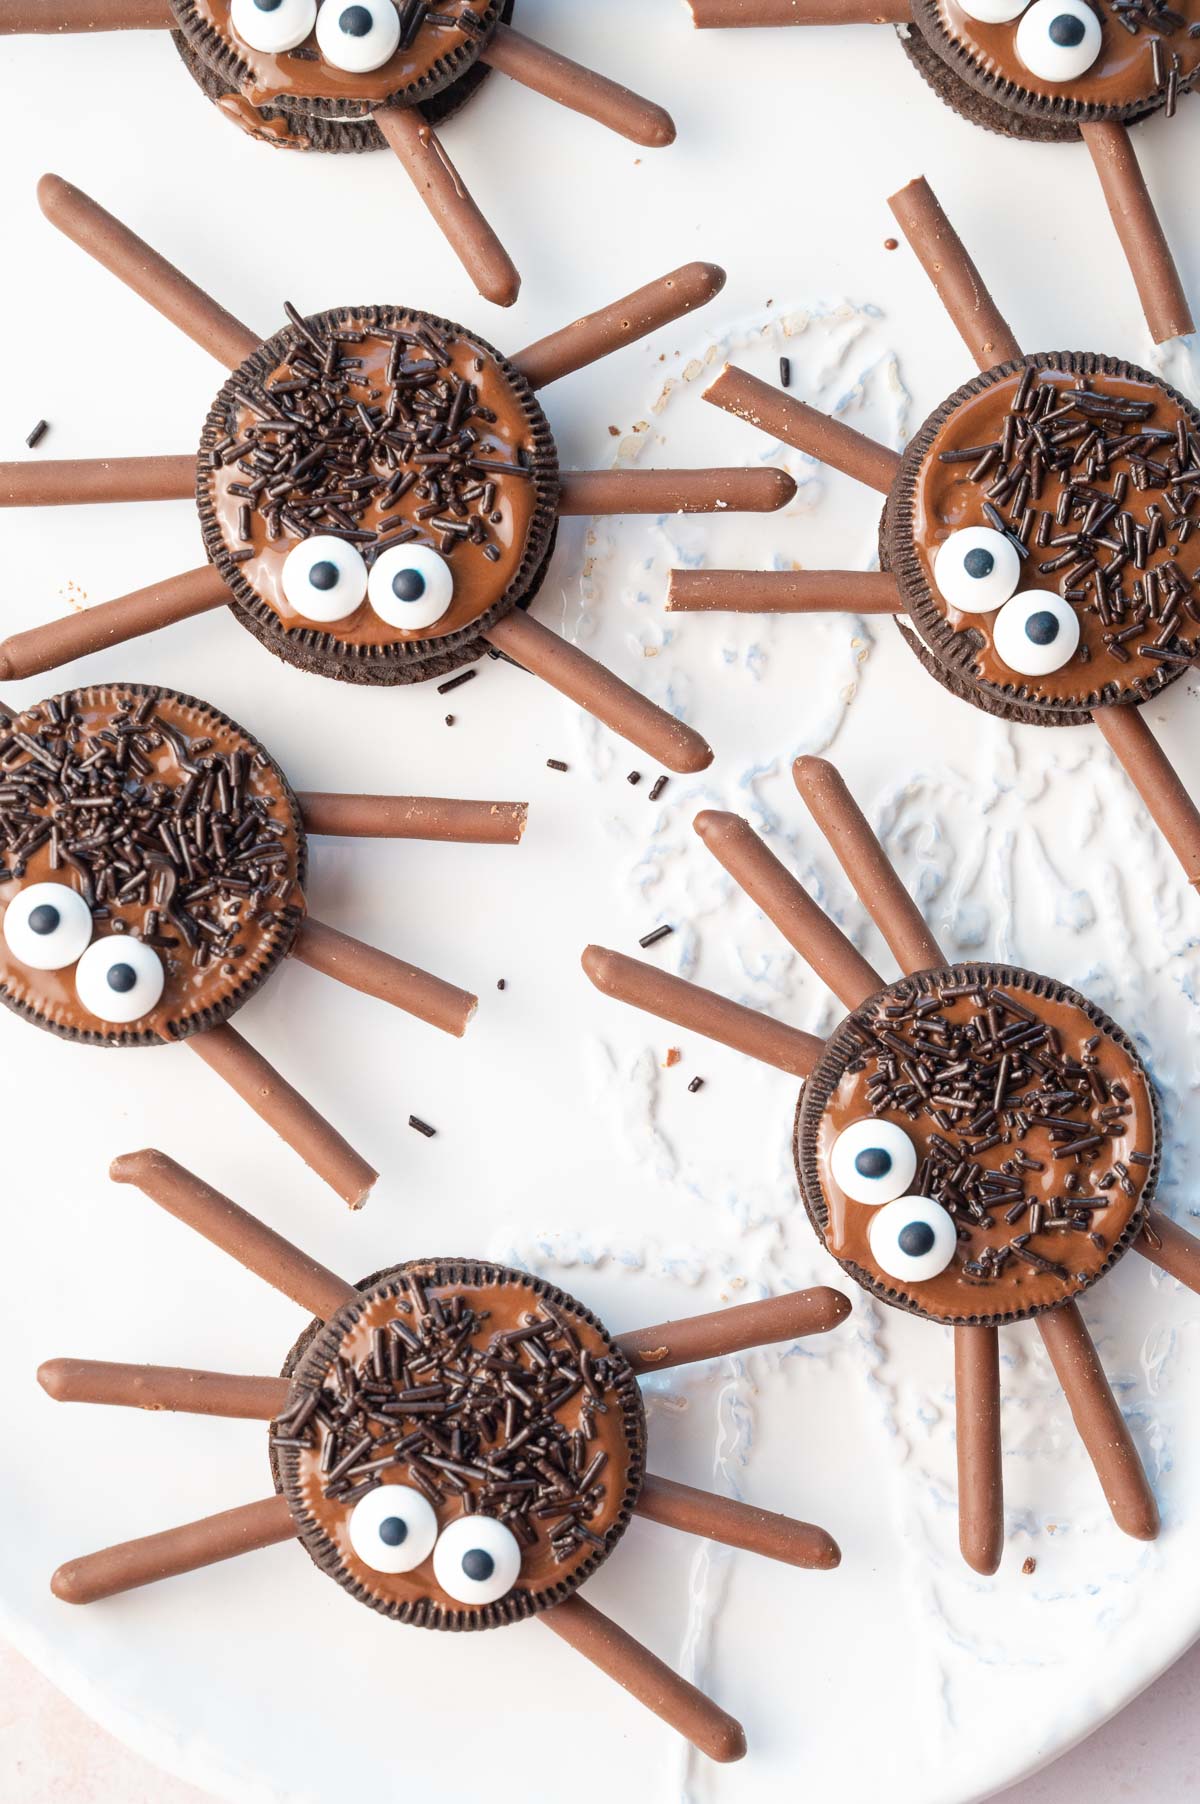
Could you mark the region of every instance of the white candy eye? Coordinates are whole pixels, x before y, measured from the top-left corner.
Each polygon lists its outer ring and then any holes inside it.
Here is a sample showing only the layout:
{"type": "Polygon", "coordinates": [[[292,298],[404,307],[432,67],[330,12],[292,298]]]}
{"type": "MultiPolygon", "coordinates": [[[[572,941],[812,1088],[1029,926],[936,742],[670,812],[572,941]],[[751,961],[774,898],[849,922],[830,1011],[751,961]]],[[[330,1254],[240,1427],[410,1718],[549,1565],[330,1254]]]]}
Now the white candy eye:
{"type": "Polygon", "coordinates": [[[395,52],[400,40],[400,20],[394,0],[322,0],[316,19],[317,42],[324,57],[334,67],[352,73],[366,73],[381,67],[395,52]]]}
{"type": "Polygon", "coordinates": [[[482,1605],[497,1602],[509,1592],[519,1576],[521,1565],[520,1548],[512,1532],[496,1519],[478,1515],[460,1517],[449,1524],[438,1540],[433,1559],[434,1576],[443,1590],[459,1603],[482,1605]]]}
{"type": "Polygon", "coordinates": [[[230,21],[234,33],[251,49],[264,53],[281,53],[297,47],[309,36],[316,20],[317,9],[316,0],[231,0],[230,21]]]}
{"type": "Polygon", "coordinates": [[[321,622],[333,622],[344,619],[361,605],[367,593],[367,573],[363,557],[353,544],[330,535],[317,535],[296,545],[286,558],[282,572],[282,586],[289,605],[306,619],[321,622]]]}
{"type": "Polygon", "coordinates": [[[7,906],[3,921],[3,935],[9,949],[19,962],[34,970],[60,970],[77,963],[92,939],[93,925],[91,911],[81,895],[67,886],[52,882],[40,882],[15,895],[7,906]]]}
{"type": "Polygon", "coordinates": [[[413,1570],[429,1557],[437,1539],[437,1518],[433,1508],[421,1492],[405,1484],[384,1484],[364,1496],[355,1506],[347,1526],[353,1551],[363,1563],[376,1572],[398,1574],[413,1570]]]}
{"type": "Polygon", "coordinates": [[[400,630],[417,631],[431,626],[447,612],[453,598],[453,578],[447,562],[432,548],[408,543],[383,552],[372,567],[369,582],[369,599],[374,612],[388,624],[400,630]]]}
{"type": "Polygon", "coordinates": [[[920,1196],[904,1196],[888,1203],[872,1217],[868,1232],[872,1256],[883,1272],[899,1282],[920,1283],[936,1277],[951,1264],[957,1244],[956,1228],[948,1212],[936,1201],[920,1196]]]}
{"type": "Polygon", "coordinates": [[[1018,24],[1015,40],[1017,53],[1021,61],[1032,74],[1045,82],[1062,83],[1074,80],[1091,68],[1101,54],[1102,34],[1099,20],[1085,0],[1036,0],[1018,24]]]}
{"type": "Polygon", "coordinates": [[[981,23],[998,24],[1010,22],[1021,14],[1028,0],[959,0],[960,8],[968,18],[981,23]]]}
{"type": "Polygon", "coordinates": [[[939,592],[948,604],[963,612],[986,613],[999,608],[1013,595],[1020,579],[1021,559],[1013,544],[1004,534],[987,527],[970,527],[954,532],[940,546],[934,559],[934,579],[939,592]]]}
{"type": "Polygon", "coordinates": [[[917,1171],[917,1155],[911,1140],[901,1127],[884,1120],[868,1118],[852,1124],[839,1135],[832,1148],[831,1165],[833,1178],[845,1195],[853,1201],[873,1206],[887,1203],[907,1190],[917,1171]]]}
{"type": "Polygon", "coordinates": [[[76,989],[80,1001],[88,1012],[105,1022],[123,1024],[139,1020],[157,1005],[164,989],[164,974],[161,962],[152,948],[128,935],[108,935],[92,942],[79,960],[75,974],[76,989]]]}
{"type": "Polygon", "coordinates": [[[1001,610],[992,625],[995,652],[1002,662],[1017,674],[1042,677],[1058,670],[1069,662],[1079,645],[1080,629],[1078,617],[1069,603],[1051,591],[1032,591],[1015,595],[1001,610]]]}

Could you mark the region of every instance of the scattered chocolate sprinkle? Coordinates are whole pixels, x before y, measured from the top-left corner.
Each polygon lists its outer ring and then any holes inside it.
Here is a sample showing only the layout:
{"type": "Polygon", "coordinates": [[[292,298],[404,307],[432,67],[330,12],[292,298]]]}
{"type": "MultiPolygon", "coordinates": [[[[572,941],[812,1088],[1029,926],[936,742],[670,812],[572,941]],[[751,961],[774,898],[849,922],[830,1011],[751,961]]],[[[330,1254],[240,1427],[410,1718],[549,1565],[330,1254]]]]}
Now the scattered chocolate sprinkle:
{"type": "Polygon", "coordinates": [[[1021,1569],[1022,1574],[1029,1577],[1035,1573],[1037,1566],[1037,1560],[1032,1556],[1027,1556],[1023,1562],[1021,1569]]]}
{"type": "Polygon", "coordinates": [[[460,672],[445,682],[437,686],[437,693],[441,695],[447,694],[475,678],[479,672],[474,668],[470,668],[460,672]]]}
{"type": "Polygon", "coordinates": [[[36,448],[49,430],[49,423],[44,419],[40,419],[28,435],[25,441],[27,447],[31,449],[36,448]]]}
{"type": "Polygon", "coordinates": [[[687,1086],[689,1093],[695,1093],[703,1087],[705,1080],[699,1076],[694,1076],[687,1086]]]}
{"type": "Polygon", "coordinates": [[[648,799],[655,802],[663,792],[669,780],[667,776],[664,774],[658,777],[652,787],[648,794],[648,799]]]}
{"type": "Polygon", "coordinates": [[[638,943],[642,949],[647,949],[674,932],[673,925],[662,924],[641,938],[638,943]]]}
{"type": "Polygon", "coordinates": [[[637,786],[641,780],[641,772],[634,770],[628,773],[626,780],[630,786],[637,786]]]}
{"type": "Polygon", "coordinates": [[[498,991],[504,991],[506,988],[506,979],[502,978],[496,981],[498,982],[496,986],[498,991]]]}
{"type": "Polygon", "coordinates": [[[445,725],[448,727],[452,727],[455,723],[456,717],[452,714],[447,714],[445,717],[445,725]]]}
{"type": "Polygon", "coordinates": [[[779,362],[779,376],[781,386],[786,389],[791,386],[791,367],[790,358],[786,356],[781,356],[779,362]]]}
{"type": "Polygon", "coordinates": [[[561,760],[552,758],[547,760],[547,768],[563,773],[567,772],[569,767],[566,762],[561,760]]]}
{"type": "Polygon", "coordinates": [[[413,1129],[425,1137],[435,1137],[436,1129],[422,1119],[410,1114],[408,1124],[413,1129]]]}

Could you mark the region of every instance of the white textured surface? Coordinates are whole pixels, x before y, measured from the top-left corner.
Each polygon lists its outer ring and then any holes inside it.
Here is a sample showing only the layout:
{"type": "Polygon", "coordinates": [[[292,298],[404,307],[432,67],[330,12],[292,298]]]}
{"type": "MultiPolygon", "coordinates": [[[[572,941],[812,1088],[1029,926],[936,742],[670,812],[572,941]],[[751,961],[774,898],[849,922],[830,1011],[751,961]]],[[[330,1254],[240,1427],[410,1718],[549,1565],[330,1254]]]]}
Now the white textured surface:
{"type": "MultiPolygon", "coordinates": [[[[108,1158],[156,1140],[349,1276],[424,1251],[470,1251],[518,1259],[582,1294],[617,1330],[836,1271],[816,1247],[795,1195],[788,1148],[794,1085],[604,1002],[577,970],[589,938],[628,949],[661,918],[678,931],[651,956],[818,1032],[836,1020],[828,994],[730,885],[690,832],[696,809],[713,803],[742,810],[872,955],[882,954],[789,783],[797,751],[832,749],[951,955],[1011,956],[1081,986],[1141,1038],[1161,1085],[1169,1135],[1164,1201],[1183,1218],[1198,1077],[1198,909],[1092,731],[1008,729],[956,703],[927,679],[887,622],[667,617],[660,606],[671,561],[866,563],[872,558],[876,499],[791,455],[798,501],[779,519],[570,523],[538,612],[702,727],[719,750],[703,779],[673,779],[658,805],[647,764],[517,671],[489,664],[448,701],[429,690],[359,694],[284,671],[225,618],[201,620],[75,669],[189,687],[229,710],[274,750],[299,786],[395,786],[530,799],[521,849],[318,845],[312,899],[320,914],[480,991],[480,1016],[460,1045],[314,975],[286,970],[240,1019],[246,1033],[384,1167],[375,1198],[352,1220],[184,1050],[106,1056],[0,1021],[11,1125],[4,1175],[10,1205],[0,1292],[10,1348],[0,1605],[12,1637],[101,1721],[172,1770],[226,1798],[299,1804],[331,1796],[366,1745],[364,1724],[417,1724],[439,1759],[486,1760],[492,1796],[542,1801],[588,1748],[582,1795],[773,1801],[798,1784],[858,1804],[877,1797],[884,1765],[861,1757],[863,1722],[885,1760],[897,1804],[966,1804],[1051,1757],[1118,1707],[1200,1632],[1200,1304],[1133,1257],[1084,1308],[1154,1476],[1165,1535],[1149,1549],[1110,1524],[1033,1332],[1003,1335],[1009,1543],[1004,1570],[981,1582],[955,1551],[949,1340],[941,1331],[857,1300],[837,1335],[670,1378],[650,1387],[653,1466],[827,1523],[846,1558],[837,1575],[805,1575],[690,1544],[637,1523],[588,1596],[711,1689],[746,1722],[752,1757],[734,1773],[708,1769],[535,1625],[465,1642],[401,1631],[324,1583],[291,1546],[81,1612],[47,1594],[52,1565],[73,1553],[263,1494],[260,1432],[252,1426],[80,1409],[55,1411],[32,1381],[38,1358],[64,1352],[270,1371],[298,1325],[292,1307],[103,1175],[108,1158]],[[531,1746],[556,1759],[554,1787],[530,1771],[531,1746]],[[425,1142],[399,1126],[411,1109],[439,1127],[425,1142]]],[[[577,19],[562,0],[521,0],[527,24],[672,106],[680,144],[637,154],[497,81],[452,131],[450,147],[527,273],[511,316],[475,301],[385,157],[339,162],[273,156],[223,126],[160,39],[4,43],[10,275],[0,432],[8,448],[44,413],[54,424],[42,455],[187,450],[217,381],[217,369],[77,252],[37,214],[35,175],[47,165],[81,182],[265,331],[286,297],[311,310],[349,300],[404,299],[474,322],[508,349],[694,255],[731,271],[707,314],[547,393],[565,466],[770,459],[751,430],[700,404],[696,370],[735,347],[740,360],[771,373],[783,348],[801,394],[897,444],[968,371],[968,362],[908,253],[881,248],[892,227],[883,198],[924,169],[964,233],[1020,336],[1154,361],[1082,152],[1000,144],[935,106],[886,31],[694,38],[677,6],[622,0],[577,19]],[[90,123],[98,90],[118,111],[90,123]]],[[[15,628],[199,559],[187,504],[5,516],[5,618],[15,628]]],[[[1147,168],[1177,241],[1184,238],[1200,106],[1138,134],[1147,168]]],[[[1151,717],[1196,790],[1195,681],[1177,685],[1151,717]]],[[[415,1769],[372,1768],[376,1793],[400,1799],[415,1769]]],[[[1194,394],[1198,370],[1177,346],[1165,365],[1194,394]]],[[[1192,292],[1200,292],[1200,243],[1183,246],[1192,292]]],[[[10,694],[30,701],[53,685],[35,680],[10,694]]]]}

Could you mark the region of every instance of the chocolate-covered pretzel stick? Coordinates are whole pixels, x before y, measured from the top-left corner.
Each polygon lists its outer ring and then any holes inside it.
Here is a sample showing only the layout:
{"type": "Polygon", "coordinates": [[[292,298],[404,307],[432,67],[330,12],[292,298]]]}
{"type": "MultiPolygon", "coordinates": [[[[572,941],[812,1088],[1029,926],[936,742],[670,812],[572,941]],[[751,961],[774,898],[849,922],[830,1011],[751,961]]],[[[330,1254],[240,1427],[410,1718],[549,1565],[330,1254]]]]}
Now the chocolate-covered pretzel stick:
{"type": "Polygon", "coordinates": [[[824,1047],[820,1039],[691,982],[672,975],[641,961],[593,944],[582,953],[582,967],[594,986],[609,996],[801,1078],[811,1074],[824,1047]]]}
{"type": "Polygon", "coordinates": [[[1093,719],[1126,772],[1158,828],[1182,866],[1190,884],[1200,884],[1200,811],[1157,741],[1140,707],[1134,705],[1100,706],[1093,711],[1093,719]]]}
{"type": "Polygon", "coordinates": [[[634,342],[713,299],[725,285],[725,271],[711,263],[693,262],[574,322],[526,348],[510,360],[537,390],[634,342]]]}
{"type": "Polygon", "coordinates": [[[51,1592],[62,1601],[74,1604],[89,1604],[170,1577],[177,1576],[294,1538],[297,1530],[285,1497],[273,1497],[224,1511],[178,1527],[119,1544],[63,1564],[51,1578],[51,1592]]]}
{"type": "Polygon", "coordinates": [[[888,205],[980,370],[1021,358],[1021,348],[988,291],[977,268],[924,177],[918,177],[889,198],[888,205]]]}
{"type": "Polygon", "coordinates": [[[908,0],[688,0],[697,28],[741,28],[837,24],[911,24],[912,14],[908,0]]]}
{"type": "Polygon", "coordinates": [[[284,1412],[292,1387],[284,1378],[235,1375],[204,1370],[56,1357],[41,1364],[37,1374],[39,1384],[53,1400],[170,1411],[226,1418],[271,1421],[284,1412]]]}
{"type": "Polygon", "coordinates": [[[634,1509],[636,1514],[675,1529],[805,1569],[832,1570],[840,1564],[840,1549],[825,1529],[680,1483],[647,1474],[634,1509]]]}
{"type": "Polygon", "coordinates": [[[559,515],[656,514],[702,512],[774,512],[794,498],[797,485],[785,471],[769,467],[748,469],[739,467],[689,470],[611,470],[562,472],[559,504],[559,515]]]}
{"type": "Polygon", "coordinates": [[[960,1548],[967,1563],[980,1574],[991,1575],[1000,1564],[1004,1540],[1002,1458],[1001,1453],[998,1331],[990,1326],[958,1326],[954,1329],[956,1413],[960,1548]]]}
{"type": "Polygon", "coordinates": [[[263,341],[146,243],[81,190],[56,175],[46,173],[38,183],[38,199],[44,214],[57,228],[229,369],[237,368],[263,341]]]}
{"type": "Polygon", "coordinates": [[[219,1026],[190,1035],[185,1043],[241,1097],[352,1209],[363,1206],[379,1175],[318,1111],[271,1066],[227,1021],[219,1026]]]}
{"type": "Polygon", "coordinates": [[[404,105],[376,109],[373,118],[480,295],[502,307],[512,306],[519,294],[521,279],[515,265],[476,204],[432,127],[425,121],[418,106],[404,105]]]}
{"type": "Polygon", "coordinates": [[[1200,1239],[1183,1229],[1161,1211],[1152,1210],[1140,1235],[1134,1245],[1140,1254],[1188,1288],[1200,1294],[1200,1239]]]}
{"type": "Polygon", "coordinates": [[[692,773],[709,767],[714,753],[701,735],[658,707],[602,665],[518,608],[484,631],[483,637],[529,672],[536,675],[673,772],[692,773]]]}
{"type": "Polygon", "coordinates": [[[527,823],[528,803],[495,802],[425,797],[304,791],[298,795],[307,833],[343,837],[414,839],[442,842],[519,845],[527,823]]]}
{"type": "Polygon", "coordinates": [[[0,34],[82,33],[146,29],[170,29],[175,23],[169,0],[0,0],[0,34]]]}
{"type": "Polygon", "coordinates": [[[121,597],[13,635],[0,643],[0,680],[15,680],[48,671],[63,664],[228,604],[231,593],[213,566],[206,565],[121,597]]]}
{"type": "Polygon", "coordinates": [[[0,464],[0,507],[75,505],[194,498],[196,481],[196,456],[164,456],[102,459],[64,460],[0,464]]]}
{"type": "Polygon", "coordinates": [[[899,613],[904,610],[895,579],[890,572],[820,571],[726,571],[710,569],[675,569],[670,572],[666,611],[715,611],[761,613],[845,612],[870,615],[899,613]]]}
{"type": "Polygon", "coordinates": [[[1042,1338],[1071,1410],[1072,1418],[1094,1467],[1117,1525],[1133,1538],[1148,1540],[1156,1538],[1160,1524],[1156,1502],[1132,1439],[1076,1303],[1070,1301],[1036,1317],[1042,1338]]]}
{"type": "Polygon", "coordinates": [[[850,1300],[834,1288],[818,1286],[657,1325],[614,1337],[635,1371],[641,1374],[725,1356],[832,1330],[850,1314],[850,1300]]]}
{"type": "Polygon", "coordinates": [[[1182,282],[1150,196],[1126,125],[1116,120],[1082,121],[1079,129],[1092,158],[1115,227],[1131,271],[1149,328],[1156,344],[1195,330],[1182,282]]]}
{"type": "Polygon", "coordinates": [[[878,442],[832,418],[733,365],[728,365],[704,393],[704,399],[806,454],[885,494],[889,492],[900,470],[900,456],[878,442]]]}
{"type": "Polygon", "coordinates": [[[676,137],[675,125],[665,109],[641,97],[625,87],[549,49],[501,22],[481,53],[480,60],[520,84],[573,111],[590,118],[639,145],[658,149],[671,144],[676,137]]]}
{"type": "Polygon", "coordinates": [[[225,1252],[247,1269],[324,1321],[356,1294],[355,1287],[320,1264],[157,1148],[123,1154],[113,1161],[108,1172],[114,1182],[135,1185],[166,1211],[225,1252]]]}
{"type": "Polygon", "coordinates": [[[301,927],[291,952],[300,962],[352,988],[376,998],[457,1037],[462,1037],[478,1005],[477,997],[409,963],[308,916],[301,927]]]}

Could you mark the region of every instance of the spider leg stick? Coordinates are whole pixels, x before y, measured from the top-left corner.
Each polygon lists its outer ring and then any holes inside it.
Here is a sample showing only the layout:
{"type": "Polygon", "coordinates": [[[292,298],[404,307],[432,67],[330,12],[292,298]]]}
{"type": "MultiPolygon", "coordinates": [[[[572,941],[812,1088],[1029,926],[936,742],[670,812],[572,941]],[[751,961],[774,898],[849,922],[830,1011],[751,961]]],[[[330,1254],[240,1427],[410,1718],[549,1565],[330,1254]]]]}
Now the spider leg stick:
{"type": "Polygon", "coordinates": [[[297,1531],[287,1501],[281,1496],[273,1496],[158,1533],[116,1545],[61,1565],[51,1579],[51,1592],[62,1601],[74,1604],[90,1604],[166,1578],[177,1576],[294,1538],[297,1531]]]}
{"type": "Polygon", "coordinates": [[[114,1182],[134,1185],[166,1211],[323,1322],[357,1294],[354,1286],[318,1263],[203,1180],[157,1149],[145,1149],[118,1156],[111,1164],[109,1174],[114,1182]]]}
{"type": "Polygon", "coordinates": [[[655,1325],[614,1337],[637,1375],[721,1357],[832,1330],[847,1318],[852,1308],[848,1297],[831,1287],[819,1286],[655,1325]]]}
{"type": "Polygon", "coordinates": [[[308,916],[300,929],[291,953],[299,962],[361,992],[400,1009],[449,1034],[462,1037],[479,1004],[477,997],[411,964],[308,916]]]}
{"type": "Polygon", "coordinates": [[[979,272],[925,178],[920,176],[889,198],[889,206],[902,232],[930,279],[951,320],[981,371],[1022,358],[1021,348],[990,295],[979,272]]]}
{"type": "Polygon", "coordinates": [[[1037,1317],[1037,1323],[1052,1364],[1067,1399],[1077,1429],[1096,1472],[1117,1525],[1129,1535],[1142,1540],[1153,1540],[1159,1532],[1159,1518],[1155,1500],[1129,1431],[1105,1375],[1093,1343],[1076,1304],[1070,1300],[1037,1317]]]}
{"type": "MultiPolygon", "coordinates": [[[[609,470],[562,472],[559,505],[559,515],[661,514],[674,513],[774,512],[788,504],[794,497],[797,485],[785,471],[771,467],[739,468],[683,470],[609,470]]],[[[0,466],[0,483],[7,466],[0,466]]]]}
{"type": "Polygon", "coordinates": [[[582,317],[521,351],[511,360],[534,389],[540,389],[570,373],[598,361],[711,301],[725,287],[726,271],[713,264],[694,261],[595,312],[582,317]]]}
{"type": "Polygon", "coordinates": [[[911,24],[913,14],[907,0],[689,0],[695,25],[699,28],[740,28],[821,25],[875,24],[911,24]]]}
{"type": "Polygon", "coordinates": [[[39,674],[77,659],[229,604],[230,591],[213,566],[206,565],[122,597],[15,634],[0,643],[0,680],[13,680],[39,674]]]}
{"type": "Polygon", "coordinates": [[[479,293],[494,304],[506,307],[513,305],[519,293],[521,278],[509,255],[472,198],[439,139],[416,106],[380,107],[373,116],[386,140],[405,169],[420,196],[479,293]]]}
{"type": "Polygon", "coordinates": [[[121,30],[172,29],[175,22],[168,0],[0,0],[0,34],[85,33],[121,30]]]}
{"type": "Polygon", "coordinates": [[[821,571],[812,570],[726,571],[710,569],[675,569],[670,572],[666,610],[672,612],[813,613],[896,614],[905,611],[895,579],[889,572],[821,571]]]}
{"type": "Polygon", "coordinates": [[[44,1362],[37,1371],[38,1384],[56,1401],[98,1404],[247,1420],[272,1421],[286,1410],[292,1388],[288,1379],[237,1375],[196,1369],[67,1358],[57,1358],[44,1362]]]}
{"type": "Polygon", "coordinates": [[[577,1595],[541,1613],[539,1620],[711,1759],[724,1764],[742,1758],[747,1750],[743,1728],[727,1713],[635,1639],[581,1597],[577,1595]]]}
{"type": "Polygon", "coordinates": [[[1157,741],[1140,707],[1128,704],[1096,707],[1092,717],[1143,801],[1146,808],[1181,865],[1190,884],[1200,885],[1200,812],[1157,741]]]}
{"type": "Polygon", "coordinates": [[[748,824],[736,814],[707,809],[696,816],[693,825],[701,840],[734,880],[852,1012],[883,987],[883,980],[748,824]]]}
{"type": "Polygon", "coordinates": [[[900,471],[900,454],[733,365],[728,365],[704,393],[705,400],[788,445],[887,495],[900,471]]]}
{"type": "Polygon", "coordinates": [[[796,1077],[806,1078],[815,1067],[825,1044],[818,1038],[751,1008],[733,1002],[708,989],[610,949],[591,944],[581,956],[582,966],[592,984],[605,995],[690,1031],[695,1032],[796,1077]]]}
{"type": "Polygon", "coordinates": [[[196,456],[160,456],[11,463],[0,463],[0,507],[77,505],[195,498],[196,456]]]}
{"type": "Polygon", "coordinates": [[[1122,248],[1129,264],[1148,325],[1156,344],[1195,330],[1183,285],[1143,176],[1127,127],[1119,121],[1098,120],[1080,123],[1080,132],[1091,155],[1122,248]]]}
{"type": "Polygon", "coordinates": [[[340,794],[328,792],[300,792],[298,798],[308,834],[357,838],[415,839],[442,842],[508,845],[519,845],[527,823],[528,803],[370,794],[340,794]]]}
{"type": "Polygon", "coordinates": [[[999,1568],[1004,1542],[1003,1485],[1000,1421],[1000,1385],[998,1335],[994,1327],[956,1325],[954,1343],[960,1546],[964,1559],[976,1571],[988,1576],[999,1568]]]}
{"type": "Polygon", "coordinates": [[[659,1524],[798,1567],[830,1571],[840,1564],[841,1554],[836,1542],[823,1528],[668,1479],[647,1475],[634,1508],[635,1513],[659,1524]]]}
{"type": "Polygon", "coordinates": [[[1200,1239],[1179,1226],[1169,1217],[1158,1211],[1152,1211],[1140,1235],[1134,1244],[1137,1251],[1154,1264],[1191,1290],[1200,1293],[1200,1239]]]}
{"type": "Polygon", "coordinates": [[[498,23],[479,60],[522,85],[640,145],[657,149],[670,145],[677,135],[674,123],[667,111],[618,83],[551,50],[504,24],[498,23]]]}
{"type": "Polygon", "coordinates": [[[620,736],[672,771],[692,774],[710,766],[714,754],[702,736],[647,699],[599,663],[517,607],[482,634],[498,650],[572,700],[620,736]]]}
{"type": "Polygon", "coordinates": [[[46,174],[38,182],[38,198],[43,212],[51,223],[226,367],[236,369],[263,341],[128,228],[78,188],[54,174],[46,174]]]}

